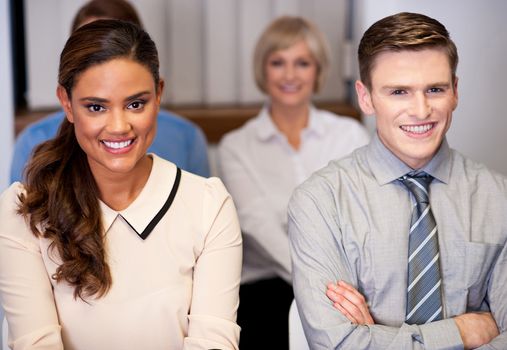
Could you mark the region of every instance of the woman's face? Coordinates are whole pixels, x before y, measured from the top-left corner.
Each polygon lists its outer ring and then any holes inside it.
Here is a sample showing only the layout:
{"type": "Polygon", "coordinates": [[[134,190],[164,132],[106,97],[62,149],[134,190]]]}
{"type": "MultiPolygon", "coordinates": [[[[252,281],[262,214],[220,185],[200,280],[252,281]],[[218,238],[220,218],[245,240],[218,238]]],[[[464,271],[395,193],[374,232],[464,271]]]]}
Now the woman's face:
{"type": "Polygon", "coordinates": [[[91,170],[95,177],[99,175],[111,176],[112,175],[133,173],[147,162],[140,162],[146,156],[146,152],[156,135],[156,120],[159,109],[163,83],[159,84],[158,89],[150,72],[145,66],[126,58],[115,59],[90,67],[78,76],[70,99],[62,86],[58,88],[57,93],[69,121],[74,124],[76,137],[80,146],[87,155],[91,170]]]}
{"type": "Polygon", "coordinates": [[[310,51],[305,41],[302,40],[286,49],[276,51],[270,54],[267,59],[265,68],[266,76],[266,90],[271,99],[271,103],[283,107],[289,107],[304,106],[309,103],[314,89],[317,77],[317,63],[310,51]]]}

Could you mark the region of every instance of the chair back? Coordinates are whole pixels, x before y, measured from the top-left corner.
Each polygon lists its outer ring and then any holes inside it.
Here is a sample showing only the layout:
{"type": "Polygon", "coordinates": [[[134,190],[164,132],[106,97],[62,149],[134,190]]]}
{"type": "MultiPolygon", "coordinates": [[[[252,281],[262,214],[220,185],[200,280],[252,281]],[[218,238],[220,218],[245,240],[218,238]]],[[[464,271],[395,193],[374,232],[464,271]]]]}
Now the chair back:
{"type": "Polygon", "coordinates": [[[301,321],[295,300],[293,300],[290,308],[289,315],[289,350],[310,350],[308,343],[306,339],[301,321]]]}

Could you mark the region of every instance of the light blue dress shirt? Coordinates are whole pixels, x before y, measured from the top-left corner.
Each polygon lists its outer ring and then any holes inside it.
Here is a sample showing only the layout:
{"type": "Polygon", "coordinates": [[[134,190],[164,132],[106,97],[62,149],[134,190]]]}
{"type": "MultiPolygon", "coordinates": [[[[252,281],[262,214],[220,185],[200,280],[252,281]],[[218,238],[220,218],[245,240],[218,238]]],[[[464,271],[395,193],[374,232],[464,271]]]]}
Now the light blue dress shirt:
{"type": "Polygon", "coordinates": [[[507,179],[449,148],[445,140],[432,160],[422,170],[435,177],[430,186],[430,203],[437,223],[443,286],[444,319],[423,325],[409,325],[405,323],[408,253],[408,235],[413,198],[403,184],[396,179],[412,170],[389,151],[376,136],[369,145],[357,150],[347,157],[329,164],[296,189],[289,204],[289,234],[293,267],[293,282],[295,295],[306,336],[312,349],[463,349],[463,344],[453,317],[464,313],[483,310],[492,312],[501,334],[483,349],[507,349],[507,179]],[[327,282],[344,280],[355,286],[366,298],[376,325],[355,325],[334,308],[325,294],[327,282]]]}
{"type": "MultiPolygon", "coordinates": [[[[148,151],[174,163],[182,169],[208,178],[210,173],[207,150],[207,142],[201,129],[191,122],[165,110],[160,110],[157,119],[157,134],[148,151]]],[[[63,111],[58,111],[26,127],[18,136],[14,148],[13,157],[11,165],[10,176],[11,183],[22,180],[24,169],[35,147],[41,143],[56,136],[59,127],[65,116],[63,111]]]]}

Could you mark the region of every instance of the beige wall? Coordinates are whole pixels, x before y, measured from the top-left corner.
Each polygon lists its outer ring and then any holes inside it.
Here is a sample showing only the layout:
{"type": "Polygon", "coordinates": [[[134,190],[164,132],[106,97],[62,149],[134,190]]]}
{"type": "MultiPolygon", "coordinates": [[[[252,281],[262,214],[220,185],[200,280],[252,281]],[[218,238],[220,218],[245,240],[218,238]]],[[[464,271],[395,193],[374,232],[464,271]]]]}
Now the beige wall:
{"type": "MultiPolygon", "coordinates": [[[[274,18],[283,14],[303,15],[314,21],[324,32],[329,39],[333,59],[330,78],[318,99],[325,100],[342,99],[345,95],[343,79],[344,56],[343,51],[348,0],[131,0],[139,12],[146,28],[158,46],[161,63],[161,75],[167,80],[163,103],[180,104],[222,104],[226,103],[248,104],[262,101],[263,97],[257,90],[252,77],[251,58],[254,44],[263,28],[274,18]]],[[[55,92],[58,58],[68,35],[72,17],[85,0],[25,0],[28,77],[28,103],[33,108],[56,107],[57,103],[55,92]]]]}

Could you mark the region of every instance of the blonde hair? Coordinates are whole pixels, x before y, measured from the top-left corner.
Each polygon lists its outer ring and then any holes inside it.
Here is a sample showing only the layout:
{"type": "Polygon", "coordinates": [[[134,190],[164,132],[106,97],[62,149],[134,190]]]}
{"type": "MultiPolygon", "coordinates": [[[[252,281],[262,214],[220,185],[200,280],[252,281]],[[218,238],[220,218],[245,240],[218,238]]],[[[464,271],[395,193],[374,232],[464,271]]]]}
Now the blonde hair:
{"type": "Polygon", "coordinates": [[[314,88],[314,92],[318,92],[323,85],[329,68],[328,47],[324,36],[320,30],[313,24],[309,21],[301,17],[282,16],[272,22],[265,30],[260,37],[255,48],[253,61],[254,75],[257,86],[262,92],[266,93],[266,73],[265,68],[268,57],[275,51],[287,49],[298,42],[302,40],[307,44],[310,51],[317,64],[317,77],[314,88]]]}

